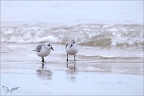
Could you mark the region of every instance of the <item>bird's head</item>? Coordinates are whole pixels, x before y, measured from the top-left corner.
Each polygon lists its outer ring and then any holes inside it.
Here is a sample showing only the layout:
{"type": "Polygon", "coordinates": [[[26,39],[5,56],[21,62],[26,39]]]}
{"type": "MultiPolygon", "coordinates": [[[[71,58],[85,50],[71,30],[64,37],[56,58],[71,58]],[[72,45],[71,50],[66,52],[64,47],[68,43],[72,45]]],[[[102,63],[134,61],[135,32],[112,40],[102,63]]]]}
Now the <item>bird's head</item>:
{"type": "Polygon", "coordinates": [[[47,43],[48,48],[49,46],[54,52],[54,50],[51,43],[47,43]]]}

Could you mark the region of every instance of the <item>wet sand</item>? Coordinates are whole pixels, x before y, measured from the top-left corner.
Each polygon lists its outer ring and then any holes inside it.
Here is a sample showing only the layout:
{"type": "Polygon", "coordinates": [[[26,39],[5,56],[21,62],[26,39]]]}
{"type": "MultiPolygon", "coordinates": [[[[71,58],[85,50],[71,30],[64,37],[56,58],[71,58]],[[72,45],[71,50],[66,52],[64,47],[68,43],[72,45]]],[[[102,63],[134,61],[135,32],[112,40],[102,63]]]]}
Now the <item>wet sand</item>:
{"type": "Polygon", "coordinates": [[[73,62],[73,56],[70,56],[70,61],[66,62],[65,45],[53,44],[54,52],[52,51],[50,55],[45,58],[44,64],[41,63],[41,58],[36,55],[32,50],[36,47],[37,44],[30,44],[2,43],[1,46],[1,96],[8,95],[16,95],[20,96],[25,95],[143,95],[143,57],[142,50],[136,49],[127,48],[123,49],[119,48],[98,48],[87,46],[81,46],[79,52],[76,57],[77,61],[73,62]],[[11,93],[10,92],[6,93],[2,86],[6,86],[10,89],[17,87],[21,87],[11,93]]]}

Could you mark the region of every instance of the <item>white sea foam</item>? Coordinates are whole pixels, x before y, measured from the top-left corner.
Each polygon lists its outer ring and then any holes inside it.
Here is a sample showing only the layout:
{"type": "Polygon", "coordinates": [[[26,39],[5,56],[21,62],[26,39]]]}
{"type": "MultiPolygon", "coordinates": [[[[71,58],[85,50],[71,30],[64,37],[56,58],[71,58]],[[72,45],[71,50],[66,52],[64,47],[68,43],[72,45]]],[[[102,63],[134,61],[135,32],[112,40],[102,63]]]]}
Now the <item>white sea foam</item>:
{"type": "Polygon", "coordinates": [[[144,43],[143,38],[143,30],[144,26],[141,24],[115,24],[111,25],[107,24],[81,24],[69,25],[53,26],[45,25],[40,23],[29,25],[31,24],[23,24],[17,25],[19,24],[13,25],[15,24],[11,25],[4,23],[6,24],[2,24],[1,29],[1,42],[21,42],[25,43],[46,42],[60,43],[62,44],[66,43],[70,39],[75,39],[79,44],[84,45],[92,46],[107,47],[115,47],[119,46],[124,47],[131,46],[140,48],[143,47],[144,43]]]}
{"type": "Polygon", "coordinates": [[[57,43],[59,40],[55,37],[51,35],[50,36],[44,37],[37,40],[35,41],[38,42],[52,42],[57,43]]]}

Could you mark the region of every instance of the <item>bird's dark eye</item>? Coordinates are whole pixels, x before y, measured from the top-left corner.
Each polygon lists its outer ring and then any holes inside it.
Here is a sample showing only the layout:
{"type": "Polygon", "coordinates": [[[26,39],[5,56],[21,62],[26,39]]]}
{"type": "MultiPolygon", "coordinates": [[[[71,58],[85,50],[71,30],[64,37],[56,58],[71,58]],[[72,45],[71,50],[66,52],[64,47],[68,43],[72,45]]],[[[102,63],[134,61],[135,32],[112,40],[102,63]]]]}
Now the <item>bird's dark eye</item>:
{"type": "Polygon", "coordinates": [[[50,46],[49,43],[48,46],[50,46]]]}

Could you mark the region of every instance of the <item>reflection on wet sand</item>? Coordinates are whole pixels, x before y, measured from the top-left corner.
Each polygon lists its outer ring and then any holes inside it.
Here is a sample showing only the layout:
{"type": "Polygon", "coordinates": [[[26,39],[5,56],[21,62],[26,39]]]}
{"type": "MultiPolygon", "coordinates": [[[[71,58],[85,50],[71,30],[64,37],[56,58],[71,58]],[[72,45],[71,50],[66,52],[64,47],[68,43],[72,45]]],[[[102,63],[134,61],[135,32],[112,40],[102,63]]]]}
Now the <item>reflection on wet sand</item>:
{"type": "Polygon", "coordinates": [[[67,79],[70,79],[70,81],[74,82],[76,79],[77,72],[76,63],[75,61],[70,62],[70,61],[65,62],[67,63],[67,66],[65,66],[69,69],[67,70],[66,71],[67,79]]]}
{"type": "Polygon", "coordinates": [[[75,61],[71,62],[67,62],[69,61],[65,62],[67,63],[67,66],[65,66],[69,69],[65,71],[67,71],[67,73],[75,74],[77,70],[76,66],[76,62],[75,61]]]}
{"type": "Polygon", "coordinates": [[[47,69],[44,69],[44,62],[42,62],[42,67],[40,69],[36,70],[39,77],[43,78],[41,79],[46,79],[51,80],[52,78],[52,71],[47,69]]]}
{"type": "Polygon", "coordinates": [[[42,68],[44,68],[44,62],[42,62],[42,68]]]}

